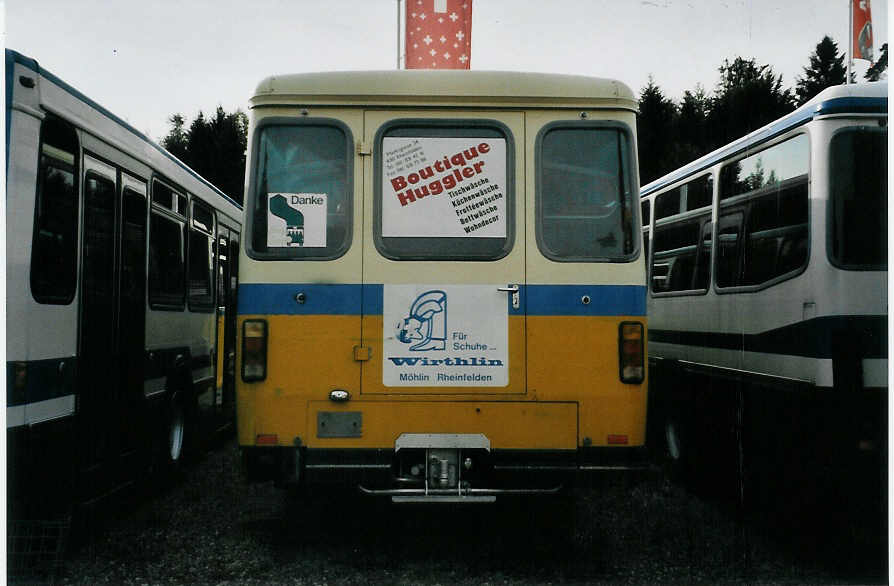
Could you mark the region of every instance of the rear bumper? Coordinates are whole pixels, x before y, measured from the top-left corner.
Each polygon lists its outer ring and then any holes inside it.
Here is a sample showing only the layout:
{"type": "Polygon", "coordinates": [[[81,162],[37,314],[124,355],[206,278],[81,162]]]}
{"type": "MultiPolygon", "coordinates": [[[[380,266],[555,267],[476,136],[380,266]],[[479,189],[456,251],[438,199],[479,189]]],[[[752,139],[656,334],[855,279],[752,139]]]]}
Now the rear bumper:
{"type": "MultiPolygon", "coordinates": [[[[645,476],[656,470],[649,462],[645,448],[600,448],[572,450],[496,450],[475,455],[474,469],[468,472],[470,494],[550,494],[577,485],[590,485],[607,476],[645,476]]],[[[253,481],[275,480],[280,485],[355,488],[367,494],[380,495],[407,494],[401,491],[424,489],[424,483],[408,481],[405,474],[401,474],[401,460],[395,451],[383,449],[319,449],[273,446],[269,447],[242,447],[246,475],[253,481]]]]}

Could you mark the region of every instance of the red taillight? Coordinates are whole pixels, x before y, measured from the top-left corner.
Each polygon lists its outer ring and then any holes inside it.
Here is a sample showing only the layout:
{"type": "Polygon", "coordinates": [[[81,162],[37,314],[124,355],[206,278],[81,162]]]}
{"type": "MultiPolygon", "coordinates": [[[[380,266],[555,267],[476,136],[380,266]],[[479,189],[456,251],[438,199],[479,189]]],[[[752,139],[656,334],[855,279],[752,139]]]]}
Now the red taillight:
{"type": "Polygon", "coordinates": [[[246,382],[252,382],[264,380],[266,376],[267,352],[267,322],[263,320],[247,320],[243,323],[242,358],[242,379],[246,382]]]}
{"type": "Polygon", "coordinates": [[[628,436],[620,434],[609,434],[607,437],[607,443],[610,445],[624,445],[628,444],[628,436]]]}
{"type": "Polygon", "coordinates": [[[256,437],[256,445],[278,445],[278,436],[275,434],[258,434],[256,437]]]}
{"type": "Polygon", "coordinates": [[[622,322],[619,327],[619,364],[620,380],[625,383],[632,384],[638,384],[643,382],[645,373],[644,360],[644,331],[642,323],[636,322],[622,322]]]}

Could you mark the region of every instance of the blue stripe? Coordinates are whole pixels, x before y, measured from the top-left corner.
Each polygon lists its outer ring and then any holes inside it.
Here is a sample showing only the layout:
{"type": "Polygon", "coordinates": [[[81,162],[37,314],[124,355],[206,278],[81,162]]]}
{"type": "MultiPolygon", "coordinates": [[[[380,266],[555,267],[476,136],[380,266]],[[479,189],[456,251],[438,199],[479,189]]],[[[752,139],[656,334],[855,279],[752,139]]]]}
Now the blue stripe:
{"type": "Polygon", "coordinates": [[[543,316],[646,316],[646,290],[644,286],[624,285],[529,285],[524,287],[527,314],[543,316]],[[585,303],[585,297],[589,297],[589,303],[585,303]]]}
{"type": "MultiPolygon", "coordinates": [[[[246,315],[383,315],[383,284],[239,284],[238,314],[246,315]],[[299,293],[304,293],[304,303],[300,303],[295,299],[299,293]]],[[[520,288],[522,310],[510,310],[510,314],[521,314],[526,310],[528,315],[559,316],[644,316],[646,312],[645,286],[567,285],[527,285],[520,288]],[[584,297],[589,297],[589,303],[584,303],[584,297]]],[[[507,304],[510,297],[507,293],[507,304]]]]}
{"type": "MultiPolygon", "coordinates": [[[[240,284],[238,295],[238,314],[265,315],[361,315],[362,300],[365,288],[358,284],[240,284]],[[300,303],[295,299],[299,293],[304,293],[304,303],[300,303]]],[[[381,284],[377,295],[367,295],[382,300],[381,284]]],[[[378,301],[378,313],[381,314],[381,301],[378,301]]]]}

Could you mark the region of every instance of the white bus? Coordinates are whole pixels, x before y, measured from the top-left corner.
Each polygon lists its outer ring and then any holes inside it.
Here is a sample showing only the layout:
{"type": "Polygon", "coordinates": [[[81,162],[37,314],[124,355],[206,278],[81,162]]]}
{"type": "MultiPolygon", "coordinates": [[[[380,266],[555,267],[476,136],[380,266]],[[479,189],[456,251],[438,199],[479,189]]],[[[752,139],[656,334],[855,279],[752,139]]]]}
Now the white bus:
{"type": "Polygon", "coordinates": [[[799,490],[810,485],[830,494],[844,477],[874,493],[882,488],[887,426],[887,83],[830,87],[796,111],[641,188],[645,241],[650,243],[648,305],[652,400],[650,431],[665,439],[668,453],[686,470],[733,488],[743,497],[787,483],[799,490]]]}
{"type": "Polygon", "coordinates": [[[242,207],[129,125],[27,57],[9,50],[5,51],[6,83],[7,490],[9,519],[53,518],[129,485],[154,466],[179,462],[188,447],[200,445],[214,431],[233,426],[235,397],[233,383],[236,271],[242,207]]]}

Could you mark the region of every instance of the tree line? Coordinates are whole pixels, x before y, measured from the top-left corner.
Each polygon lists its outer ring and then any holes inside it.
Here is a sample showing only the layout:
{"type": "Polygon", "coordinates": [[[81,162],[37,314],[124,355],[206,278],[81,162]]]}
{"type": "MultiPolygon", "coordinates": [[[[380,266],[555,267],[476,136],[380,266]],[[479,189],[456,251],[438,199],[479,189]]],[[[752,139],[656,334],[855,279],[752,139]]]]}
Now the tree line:
{"type": "MultiPolygon", "coordinates": [[[[711,95],[700,84],[692,91],[686,91],[679,103],[667,97],[651,77],[639,96],[639,115],[637,121],[640,178],[643,185],[668,173],[794,110],[828,87],[845,83],[846,75],[845,57],[831,37],[825,35],[809,58],[809,65],[803,68],[803,75],[797,77],[795,87],[784,89],[781,75],[775,74],[771,66],[741,57],[723,61],[719,68],[719,79],[711,95]]],[[[883,44],[879,58],[863,76],[869,81],[879,81],[887,67],[887,44],[883,44]]]]}
{"type": "MultiPolygon", "coordinates": [[[[651,77],[639,95],[639,115],[637,121],[640,178],[643,185],[794,110],[827,87],[844,83],[846,75],[845,56],[828,35],[817,44],[794,88],[783,89],[781,75],[775,74],[769,65],[741,57],[723,61],[719,68],[720,79],[710,95],[700,84],[692,91],[686,91],[679,102],[669,99],[651,77]]],[[[161,141],[164,147],[236,201],[242,203],[246,153],[248,118],[242,110],[227,114],[220,105],[212,116],[206,116],[201,110],[189,126],[181,112],[169,117],[170,131],[161,141]]],[[[867,71],[865,79],[876,82],[887,69],[887,44],[883,44],[879,58],[867,71]]]]}

